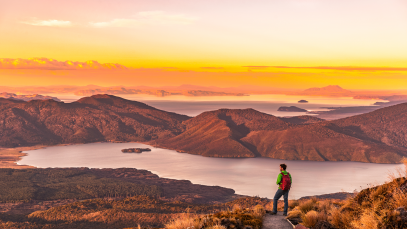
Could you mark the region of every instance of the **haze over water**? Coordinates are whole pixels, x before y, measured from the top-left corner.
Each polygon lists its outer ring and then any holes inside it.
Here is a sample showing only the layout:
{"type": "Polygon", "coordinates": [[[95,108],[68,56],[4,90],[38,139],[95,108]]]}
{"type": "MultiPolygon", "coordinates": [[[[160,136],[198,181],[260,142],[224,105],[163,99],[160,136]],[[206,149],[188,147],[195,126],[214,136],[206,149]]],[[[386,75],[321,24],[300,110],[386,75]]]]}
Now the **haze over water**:
{"type": "Polygon", "coordinates": [[[25,151],[28,155],[24,157],[17,163],[23,165],[30,165],[42,168],[53,167],[78,167],[101,168],[120,168],[124,167],[148,170],[164,178],[181,179],[189,180],[194,184],[215,185],[234,189],[237,194],[272,198],[277,188],[276,179],[279,172],[279,164],[284,163],[288,165],[287,171],[291,173],[293,180],[293,186],[290,192],[290,198],[295,199],[305,196],[324,194],[344,191],[350,192],[373,185],[381,184],[387,180],[389,172],[393,172],[401,165],[395,164],[379,164],[352,162],[324,162],[302,161],[291,161],[266,158],[246,158],[242,159],[222,158],[211,158],[181,153],[171,150],[156,148],[138,143],[92,143],[89,144],[49,147],[37,150],[25,151]],[[152,152],[145,152],[141,154],[131,153],[122,153],[120,149],[129,148],[146,148],[151,148],[152,152]]]}
{"type": "MultiPolygon", "coordinates": [[[[307,96],[289,95],[275,94],[259,95],[237,96],[199,96],[193,97],[180,95],[176,96],[157,97],[157,96],[141,94],[121,94],[116,96],[131,100],[142,102],[159,109],[180,114],[191,116],[196,116],[206,111],[210,111],[224,108],[233,109],[244,109],[251,108],[269,114],[280,117],[289,116],[295,116],[306,115],[306,112],[287,112],[277,111],[280,106],[296,106],[311,111],[328,111],[327,107],[367,106],[371,106],[376,102],[383,100],[359,99],[354,99],[351,97],[338,97],[316,96],[307,96]],[[299,100],[305,100],[310,101],[307,103],[298,103],[299,100]]],[[[76,101],[85,96],[78,96],[70,94],[48,94],[58,98],[67,103],[76,101]]]]}

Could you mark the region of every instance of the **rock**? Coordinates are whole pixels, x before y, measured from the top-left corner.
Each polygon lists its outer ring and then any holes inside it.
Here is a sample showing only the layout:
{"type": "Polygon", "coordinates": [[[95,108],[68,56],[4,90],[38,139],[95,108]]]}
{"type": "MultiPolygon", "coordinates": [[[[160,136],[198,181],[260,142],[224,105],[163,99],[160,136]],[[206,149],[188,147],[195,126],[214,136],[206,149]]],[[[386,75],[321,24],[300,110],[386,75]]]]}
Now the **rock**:
{"type": "Polygon", "coordinates": [[[307,112],[307,110],[301,108],[295,107],[297,106],[293,106],[287,107],[283,106],[279,108],[278,111],[282,111],[295,112],[307,112]]]}
{"type": "Polygon", "coordinates": [[[320,221],[315,225],[316,226],[312,228],[315,229],[337,229],[329,223],[330,222],[324,221],[320,221]]]}
{"type": "Polygon", "coordinates": [[[129,148],[127,149],[122,149],[121,151],[124,153],[141,153],[147,151],[151,151],[151,149],[147,148],[129,148]]]}
{"type": "Polygon", "coordinates": [[[308,101],[306,100],[299,100],[298,103],[308,103],[308,101]]]}

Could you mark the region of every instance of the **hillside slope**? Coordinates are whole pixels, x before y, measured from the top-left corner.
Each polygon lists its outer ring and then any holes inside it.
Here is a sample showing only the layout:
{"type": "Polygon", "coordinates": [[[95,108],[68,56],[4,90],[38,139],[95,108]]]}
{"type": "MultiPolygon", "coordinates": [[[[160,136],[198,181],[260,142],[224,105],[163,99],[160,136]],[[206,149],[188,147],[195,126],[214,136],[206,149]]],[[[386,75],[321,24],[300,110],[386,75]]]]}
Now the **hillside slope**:
{"type": "Polygon", "coordinates": [[[207,156],[222,157],[252,157],[261,156],[255,149],[255,147],[240,140],[253,130],[276,130],[286,128],[292,124],[283,121],[276,117],[262,113],[252,109],[238,110],[221,109],[216,111],[204,112],[196,117],[183,122],[187,129],[179,135],[171,138],[161,139],[154,141],[160,146],[185,152],[207,156]]]}
{"type": "Polygon", "coordinates": [[[199,155],[214,157],[267,157],[279,159],[327,161],[353,161],[383,163],[398,163],[403,157],[407,157],[407,104],[401,104],[380,109],[370,113],[332,121],[327,121],[309,116],[301,116],[289,118],[280,118],[251,109],[223,109],[205,112],[193,118],[157,109],[140,102],[132,101],[109,95],[97,95],[83,98],[73,103],[58,102],[51,100],[26,102],[0,99],[0,147],[11,147],[44,144],[48,145],[66,143],[85,143],[103,141],[129,141],[148,142],[153,145],[199,155]]]}
{"type": "Polygon", "coordinates": [[[240,110],[233,110],[223,109],[215,111],[206,112],[184,122],[186,130],[178,136],[159,139],[154,143],[161,146],[189,153],[217,157],[267,157],[279,159],[298,160],[333,161],[353,161],[383,163],[398,163],[402,158],[407,156],[406,132],[407,110],[407,104],[401,104],[395,106],[381,109],[370,113],[333,121],[325,121],[307,116],[303,116],[292,118],[280,118],[250,109],[240,110]]]}
{"type": "Polygon", "coordinates": [[[41,101],[35,100],[28,102],[17,102],[6,100],[0,100],[0,146],[5,147],[12,147],[25,145],[48,144],[75,143],[84,143],[102,141],[146,141],[163,137],[174,136],[183,131],[182,121],[189,119],[188,116],[162,111],[149,106],[143,103],[132,101],[109,95],[95,95],[95,96],[83,98],[73,103],[68,103],[58,102],[51,100],[41,101]]]}

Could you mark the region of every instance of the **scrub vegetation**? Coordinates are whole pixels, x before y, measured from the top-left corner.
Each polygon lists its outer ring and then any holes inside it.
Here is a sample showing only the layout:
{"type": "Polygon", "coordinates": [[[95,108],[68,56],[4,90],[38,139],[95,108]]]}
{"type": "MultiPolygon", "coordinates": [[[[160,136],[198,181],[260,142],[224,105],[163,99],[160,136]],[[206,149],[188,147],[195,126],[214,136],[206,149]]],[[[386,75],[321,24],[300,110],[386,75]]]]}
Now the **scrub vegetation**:
{"type": "Polygon", "coordinates": [[[104,229],[127,228],[147,228],[164,228],[175,229],[180,228],[184,229],[196,225],[200,226],[194,228],[233,228],[228,226],[233,225],[237,228],[260,228],[265,211],[264,205],[268,203],[267,199],[255,197],[246,197],[238,199],[222,204],[195,204],[176,201],[169,202],[160,200],[155,197],[141,195],[118,200],[96,199],[80,201],[58,207],[54,207],[44,211],[37,211],[27,215],[18,215],[0,214],[0,227],[13,228],[96,228],[104,229]]]}
{"type": "Polygon", "coordinates": [[[407,159],[404,159],[405,171],[399,170],[396,175],[390,175],[390,181],[382,185],[375,186],[362,190],[346,200],[322,200],[314,198],[312,199],[299,201],[298,205],[288,213],[288,218],[295,223],[300,223],[309,228],[319,228],[321,224],[328,225],[332,228],[355,229],[374,229],[378,228],[395,229],[407,228],[407,159]]]}
{"type": "Polygon", "coordinates": [[[0,169],[0,202],[28,202],[32,200],[46,200],[69,199],[83,199],[112,197],[113,198],[134,196],[137,195],[160,196],[162,192],[158,186],[133,183],[117,179],[105,178],[100,178],[86,171],[82,170],[28,169],[23,169],[19,170],[11,169],[0,169]]]}

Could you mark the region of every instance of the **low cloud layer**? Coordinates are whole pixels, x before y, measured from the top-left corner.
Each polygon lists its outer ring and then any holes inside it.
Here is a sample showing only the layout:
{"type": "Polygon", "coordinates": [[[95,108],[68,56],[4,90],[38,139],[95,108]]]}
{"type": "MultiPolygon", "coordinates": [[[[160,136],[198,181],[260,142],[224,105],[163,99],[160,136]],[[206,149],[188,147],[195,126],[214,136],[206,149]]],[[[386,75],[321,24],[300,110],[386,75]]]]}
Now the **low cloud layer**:
{"type": "Polygon", "coordinates": [[[223,67],[201,67],[201,69],[217,70],[224,69],[223,67]]]}
{"type": "Polygon", "coordinates": [[[308,67],[298,67],[278,66],[272,66],[273,68],[292,69],[314,69],[329,70],[333,70],[352,71],[407,71],[407,68],[389,67],[365,67],[345,66],[340,66],[336,67],[328,66],[308,67]]]}
{"type": "Polygon", "coordinates": [[[144,12],[139,12],[135,17],[131,18],[124,18],[114,19],[110,21],[104,22],[91,22],[90,25],[97,28],[114,27],[137,27],[145,25],[183,25],[192,24],[198,18],[189,16],[182,14],[171,14],[166,12],[160,11],[148,11],[144,12]]]}
{"type": "Polygon", "coordinates": [[[105,63],[102,64],[96,61],[77,62],[73,61],[60,61],[53,59],[44,58],[16,59],[6,58],[4,59],[0,59],[0,69],[33,69],[56,70],[91,70],[91,69],[95,70],[100,69],[112,70],[129,69],[124,66],[119,64],[105,63]]]}
{"type": "Polygon", "coordinates": [[[31,19],[24,21],[21,22],[21,23],[30,25],[35,26],[39,26],[56,27],[70,27],[73,25],[70,21],[56,20],[40,20],[36,18],[31,18],[31,19]]]}

